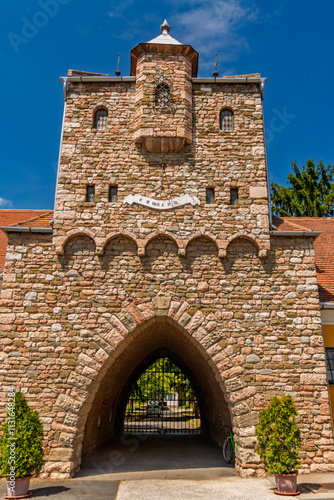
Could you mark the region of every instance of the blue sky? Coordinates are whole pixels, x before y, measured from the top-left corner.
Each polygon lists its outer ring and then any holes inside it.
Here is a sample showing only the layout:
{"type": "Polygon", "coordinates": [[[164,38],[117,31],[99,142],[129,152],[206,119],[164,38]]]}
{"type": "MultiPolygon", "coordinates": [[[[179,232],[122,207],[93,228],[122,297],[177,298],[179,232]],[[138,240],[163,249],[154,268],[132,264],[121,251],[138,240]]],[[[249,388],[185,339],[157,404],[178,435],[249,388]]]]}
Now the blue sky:
{"type": "Polygon", "coordinates": [[[211,76],[217,51],[220,75],[259,72],[268,78],[264,100],[268,146],[270,180],[285,184],[292,160],[303,163],[310,157],[327,163],[333,161],[333,122],[334,100],[333,29],[334,3],[327,0],[270,0],[245,1],[241,0],[195,0],[147,1],[127,0],[116,2],[105,0],[12,0],[0,3],[0,51],[3,71],[1,80],[2,110],[2,146],[0,180],[0,208],[53,208],[54,195],[64,96],[59,77],[66,75],[68,68],[115,74],[118,51],[121,55],[120,68],[124,76],[129,74],[130,50],[139,43],[148,41],[158,35],[161,22],[166,18],[172,27],[171,35],[183,43],[192,45],[199,53],[199,77],[211,76]]]}

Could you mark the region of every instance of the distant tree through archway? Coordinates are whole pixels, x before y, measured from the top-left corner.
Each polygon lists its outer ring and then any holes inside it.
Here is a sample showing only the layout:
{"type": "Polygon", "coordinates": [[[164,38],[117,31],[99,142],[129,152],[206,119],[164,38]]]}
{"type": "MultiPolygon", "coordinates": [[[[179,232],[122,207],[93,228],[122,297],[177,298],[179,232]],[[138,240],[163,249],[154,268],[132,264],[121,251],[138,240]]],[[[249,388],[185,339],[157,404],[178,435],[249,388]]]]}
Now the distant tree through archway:
{"type": "Polygon", "coordinates": [[[124,419],[123,430],[126,433],[161,434],[201,434],[201,421],[199,407],[195,390],[189,379],[181,369],[170,357],[165,356],[158,358],[148,366],[132,386],[130,396],[127,402],[124,419]]]}

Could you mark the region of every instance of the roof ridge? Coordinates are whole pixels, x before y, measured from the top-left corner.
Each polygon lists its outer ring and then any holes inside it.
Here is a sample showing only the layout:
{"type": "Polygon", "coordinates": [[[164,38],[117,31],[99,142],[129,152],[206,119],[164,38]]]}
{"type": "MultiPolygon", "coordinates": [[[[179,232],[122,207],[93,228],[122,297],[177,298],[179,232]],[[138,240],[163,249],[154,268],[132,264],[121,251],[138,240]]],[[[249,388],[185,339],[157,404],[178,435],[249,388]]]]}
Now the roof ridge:
{"type": "Polygon", "coordinates": [[[283,219],[284,223],[285,223],[292,226],[293,227],[300,229],[304,231],[312,231],[308,228],[305,228],[305,226],[302,226],[298,224],[294,224],[294,223],[288,221],[287,218],[280,218],[283,219]]]}
{"type": "Polygon", "coordinates": [[[0,213],[3,212],[20,212],[18,211],[27,212],[45,212],[52,211],[54,210],[46,209],[16,209],[10,208],[12,209],[6,209],[0,208],[0,213]]]}

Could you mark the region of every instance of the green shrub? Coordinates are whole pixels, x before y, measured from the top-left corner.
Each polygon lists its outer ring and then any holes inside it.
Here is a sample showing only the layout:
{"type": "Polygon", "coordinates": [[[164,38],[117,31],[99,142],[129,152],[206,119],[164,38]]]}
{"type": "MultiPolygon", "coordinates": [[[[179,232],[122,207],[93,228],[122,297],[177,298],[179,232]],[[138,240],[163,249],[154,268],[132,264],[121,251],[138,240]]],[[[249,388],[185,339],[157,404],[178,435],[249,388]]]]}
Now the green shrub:
{"type": "Polygon", "coordinates": [[[259,423],[256,428],[256,432],[258,439],[258,445],[256,449],[264,463],[266,469],[269,474],[285,474],[296,473],[300,465],[300,461],[298,457],[301,444],[300,430],[295,422],[295,418],[298,413],[290,396],[282,396],[281,398],[273,397],[266,409],[261,410],[259,414],[259,423]]]}
{"type": "Polygon", "coordinates": [[[7,413],[7,418],[2,427],[3,434],[0,438],[0,467],[2,475],[8,478],[15,471],[15,477],[20,478],[29,476],[34,473],[39,474],[43,465],[43,449],[42,445],[43,431],[42,424],[39,418],[38,412],[30,410],[24,395],[20,392],[15,393],[15,411],[13,407],[14,418],[10,416],[11,408],[7,413]],[[9,422],[15,420],[15,432],[12,428],[9,422]]]}

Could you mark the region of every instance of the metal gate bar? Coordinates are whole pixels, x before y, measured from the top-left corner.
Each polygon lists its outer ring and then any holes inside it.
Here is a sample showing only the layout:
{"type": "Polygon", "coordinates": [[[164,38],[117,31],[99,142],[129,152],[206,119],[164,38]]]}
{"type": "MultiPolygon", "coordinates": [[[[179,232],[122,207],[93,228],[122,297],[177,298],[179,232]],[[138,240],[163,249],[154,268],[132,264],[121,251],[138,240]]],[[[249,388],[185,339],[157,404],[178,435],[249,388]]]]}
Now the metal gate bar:
{"type": "Polygon", "coordinates": [[[201,434],[201,421],[199,409],[195,393],[189,380],[178,366],[167,357],[160,357],[151,365],[145,371],[134,384],[131,390],[130,397],[126,408],[123,429],[125,433],[164,434],[201,434]]]}

